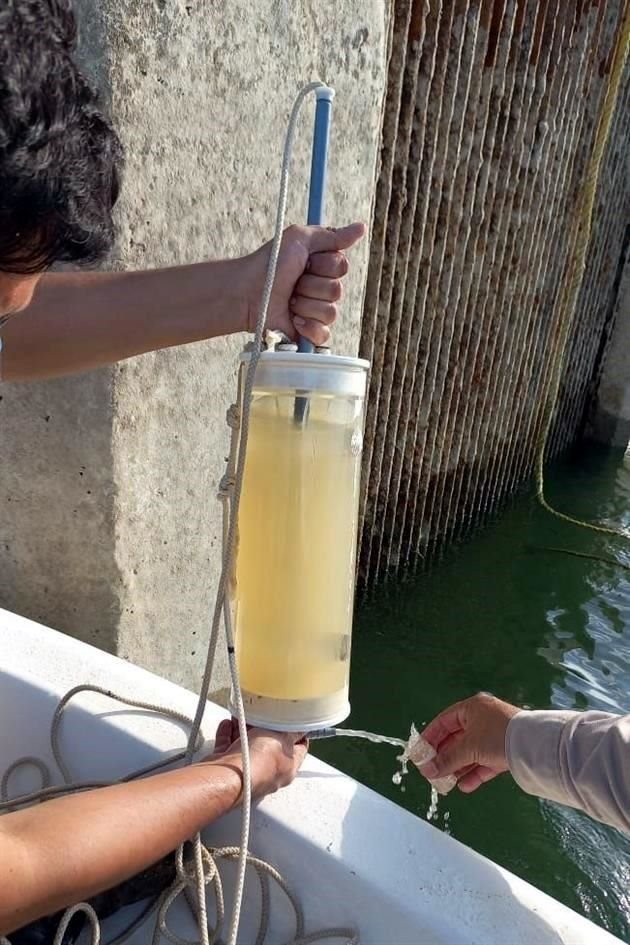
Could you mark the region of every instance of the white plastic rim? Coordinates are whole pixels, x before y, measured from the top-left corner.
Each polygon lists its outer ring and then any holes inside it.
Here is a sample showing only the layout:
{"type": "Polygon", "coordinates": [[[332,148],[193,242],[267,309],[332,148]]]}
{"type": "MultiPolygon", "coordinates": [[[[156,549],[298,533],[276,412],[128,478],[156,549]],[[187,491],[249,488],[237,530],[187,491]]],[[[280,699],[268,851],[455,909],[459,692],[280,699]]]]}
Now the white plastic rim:
{"type": "Polygon", "coordinates": [[[332,102],[335,96],[335,92],[333,88],[324,85],[316,90],[315,95],[317,100],[324,99],[332,102]]]}
{"type": "MultiPolygon", "coordinates": [[[[243,690],[242,694],[247,724],[273,731],[300,732],[306,733],[312,731],[337,725],[346,720],[350,714],[350,704],[348,700],[348,689],[345,687],[334,694],[310,699],[292,700],[278,699],[262,696],[243,690]]],[[[231,697],[228,710],[234,715],[233,701],[231,697]]]]}
{"type": "MultiPolygon", "coordinates": [[[[314,392],[334,395],[349,396],[364,399],[367,385],[367,379],[370,363],[363,359],[334,355],[280,351],[268,351],[262,353],[257,364],[253,390],[280,391],[307,393],[314,392]]],[[[250,352],[244,352],[241,356],[241,362],[245,364],[251,360],[250,352]]]]}

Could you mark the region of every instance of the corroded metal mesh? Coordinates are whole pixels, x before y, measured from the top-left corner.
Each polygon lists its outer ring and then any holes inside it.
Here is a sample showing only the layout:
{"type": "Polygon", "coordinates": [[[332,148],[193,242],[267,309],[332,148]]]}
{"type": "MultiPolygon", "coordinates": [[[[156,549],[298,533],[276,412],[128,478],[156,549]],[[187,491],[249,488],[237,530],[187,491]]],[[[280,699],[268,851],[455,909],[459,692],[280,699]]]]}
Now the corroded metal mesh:
{"type": "MultiPolygon", "coordinates": [[[[559,324],[556,299],[567,260],[569,224],[598,119],[624,0],[451,0],[398,0],[394,3],[388,89],[360,354],[373,362],[365,439],[360,576],[370,581],[436,554],[448,541],[464,535],[490,515],[531,475],[559,324]]],[[[628,140],[630,84],[626,71],[603,166],[589,259],[572,330],[566,371],[548,454],[556,455],[577,437],[613,307],[616,272],[628,213],[628,140]]]]}

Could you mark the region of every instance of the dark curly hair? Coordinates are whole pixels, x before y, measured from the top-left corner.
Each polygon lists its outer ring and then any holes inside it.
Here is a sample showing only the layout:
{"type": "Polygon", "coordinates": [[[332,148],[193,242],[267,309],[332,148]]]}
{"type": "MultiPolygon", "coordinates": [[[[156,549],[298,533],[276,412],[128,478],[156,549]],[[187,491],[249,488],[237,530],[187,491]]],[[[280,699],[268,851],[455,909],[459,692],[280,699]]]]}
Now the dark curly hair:
{"type": "Polygon", "coordinates": [[[122,160],[122,146],[110,123],[98,108],[97,94],[73,61],[76,44],[76,23],[69,0],[0,0],[0,270],[23,274],[42,271],[55,262],[95,262],[110,250],[114,237],[112,209],[118,195],[122,160]]]}

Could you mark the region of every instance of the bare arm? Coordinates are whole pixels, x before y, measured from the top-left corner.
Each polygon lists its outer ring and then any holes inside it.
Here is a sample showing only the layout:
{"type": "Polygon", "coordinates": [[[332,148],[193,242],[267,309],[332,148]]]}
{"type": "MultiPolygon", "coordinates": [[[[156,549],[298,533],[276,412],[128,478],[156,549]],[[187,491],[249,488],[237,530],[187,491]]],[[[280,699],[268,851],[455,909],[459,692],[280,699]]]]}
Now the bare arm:
{"type": "Polygon", "coordinates": [[[51,914],[68,905],[85,899],[126,879],[160,859],[207,824],[230,810],[240,796],[241,784],[237,759],[225,757],[219,765],[214,761],[140,781],[65,797],[3,817],[0,823],[0,843],[2,850],[0,870],[0,932],[6,934],[43,915],[51,914]]]}
{"type": "MultiPolygon", "coordinates": [[[[236,743],[224,754],[197,765],[134,782],[122,784],[52,800],[41,805],[5,815],[0,820],[0,935],[5,935],[26,924],[117,885],[162,858],[214,820],[232,809],[240,797],[242,784],[240,744],[236,743]]],[[[306,752],[306,745],[296,743],[300,736],[270,734],[253,729],[250,735],[253,791],[258,798],[292,781],[306,752]]]]}
{"type": "Polygon", "coordinates": [[[168,269],[139,272],[50,273],[43,276],[29,307],[8,322],[3,331],[2,378],[8,381],[28,381],[82,372],[149,351],[246,330],[246,301],[242,279],[245,263],[241,260],[229,260],[168,269]]]}
{"type": "MultiPolygon", "coordinates": [[[[150,351],[253,329],[265,278],[270,243],[250,255],[240,258],[144,272],[50,273],[42,277],[30,305],[6,324],[2,331],[2,379],[6,381],[28,381],[78,373],[150,351]]],[[[353,224],[335,231],[316,227],[289,227],[284,234],[267,324],[295,338],[297,332],[317,344],[326,344],[342,291],[341,280],[349,268],[343,252],[364,236],[364,224],[353,224]]]]}

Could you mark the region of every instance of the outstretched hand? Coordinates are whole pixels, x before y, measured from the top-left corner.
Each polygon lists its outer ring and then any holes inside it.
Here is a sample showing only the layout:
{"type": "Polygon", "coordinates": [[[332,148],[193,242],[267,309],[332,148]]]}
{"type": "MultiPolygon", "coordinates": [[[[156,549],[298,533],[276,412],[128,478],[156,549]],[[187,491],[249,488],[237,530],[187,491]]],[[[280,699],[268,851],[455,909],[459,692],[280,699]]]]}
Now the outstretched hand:
{"type": "Polygon", "coordinates": [[[446,709],[431,721],[422,733],[423,737],[436,751],[436,756],[419,770],[428,780],[454,775],[462,792],[471,793],[481,785],[508,770],[505,745],[507,729],[510,719],[521,710],[486,693],[480,693],[446,709]]]}

